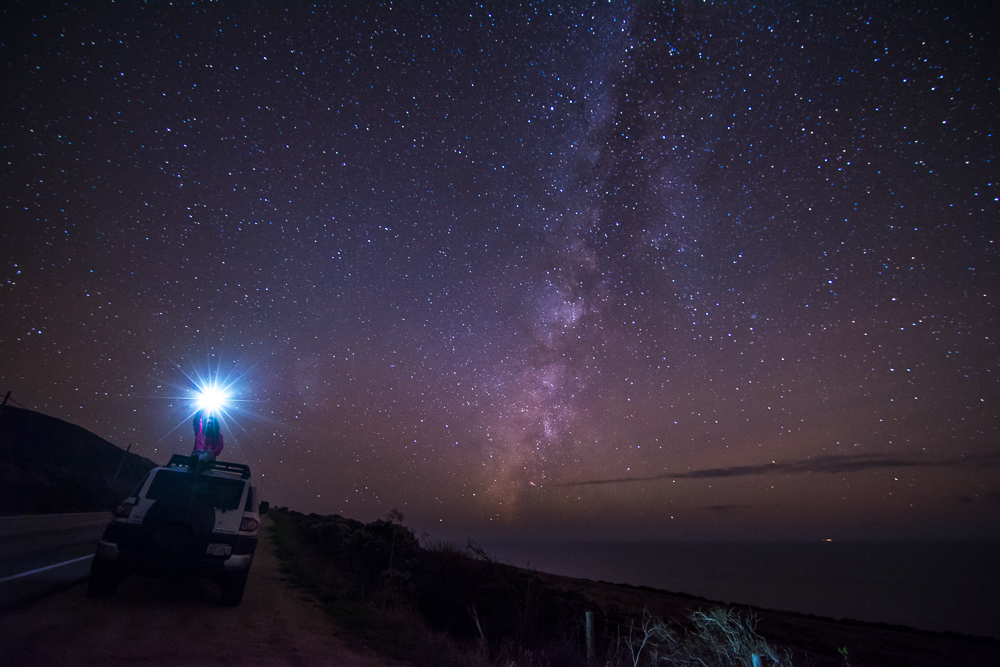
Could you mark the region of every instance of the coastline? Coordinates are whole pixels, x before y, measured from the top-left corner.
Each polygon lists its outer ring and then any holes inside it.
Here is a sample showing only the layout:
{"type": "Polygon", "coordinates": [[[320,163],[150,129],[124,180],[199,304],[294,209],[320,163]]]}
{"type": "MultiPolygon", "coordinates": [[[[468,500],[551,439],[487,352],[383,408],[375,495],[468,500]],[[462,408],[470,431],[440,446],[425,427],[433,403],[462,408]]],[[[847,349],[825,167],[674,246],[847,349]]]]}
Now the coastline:
{"type": "Polygon", "coordinates": [[[843,667],[844,660],[839,651],[842,647],[849,651],[851,664],[899,667],[931,667],[944,664],[960,664],[966,667],[991,667],[1000,663],[1000,639],[950,632],[938,632],[885,623],[829,618],[811,614],[767,609],[751,605],[727,604],[692,595],[661,590],[650,587],[574,578],[540,572],[534,572],[547,584],[584,595],[597,609],[647,609],[653,614],[661,617],[682,616],[693,610],[722,606],[752,614],[757,618],[757,630],[770,643],[790,648],[797,657],[816,667],[843,667]]]}
{"type": "Polygon", "coordinates": [[[986,540],[923,542],[614,542],[585,541],[534,542],[530,541],[488,541],[480,544],[499,560],[516,566],[570,577],[671,591],[710,600],[830,619],[849,619],[855,622],[1000,639],[1000,619],[993,611],[1000,596],[1000,574],[993,565],[1000,556],[1000,541],[986,540]]]}

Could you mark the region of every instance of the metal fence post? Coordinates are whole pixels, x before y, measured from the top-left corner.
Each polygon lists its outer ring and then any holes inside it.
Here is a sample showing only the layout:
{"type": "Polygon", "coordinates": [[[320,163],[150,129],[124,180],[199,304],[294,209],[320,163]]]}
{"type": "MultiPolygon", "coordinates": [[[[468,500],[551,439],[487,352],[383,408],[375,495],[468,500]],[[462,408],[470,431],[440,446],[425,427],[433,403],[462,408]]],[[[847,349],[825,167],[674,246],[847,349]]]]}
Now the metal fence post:
{"type": "Polygon", "coordinates": [[[595,661],[593,627],[593,612],[588,611],[585,612],[586,634],[587,665],[594,665],[595,661]]]}

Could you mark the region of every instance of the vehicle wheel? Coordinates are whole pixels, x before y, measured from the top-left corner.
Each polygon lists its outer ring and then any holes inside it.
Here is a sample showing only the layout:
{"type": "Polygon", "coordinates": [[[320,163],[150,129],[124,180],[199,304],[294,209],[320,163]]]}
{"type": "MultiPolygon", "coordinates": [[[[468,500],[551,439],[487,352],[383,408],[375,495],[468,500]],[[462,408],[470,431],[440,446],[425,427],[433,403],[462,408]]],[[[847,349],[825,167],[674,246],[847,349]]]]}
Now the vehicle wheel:
{"type": "Polygon", "coordinates": [[[122,581],[123,577],[114,566],[99,560],[95,559],[92,564],[90,577],[88,582],[87,595],[92,598],[104,599],[109,598],[114,594],[122,581]]]}
{"type": "Polygon", "coordinates": [[[248,573],[244,571],[224,574],[220,581],[222,590],[221,603],[226,606],[238,606],[242,600],[247,580],[248,573]]]}

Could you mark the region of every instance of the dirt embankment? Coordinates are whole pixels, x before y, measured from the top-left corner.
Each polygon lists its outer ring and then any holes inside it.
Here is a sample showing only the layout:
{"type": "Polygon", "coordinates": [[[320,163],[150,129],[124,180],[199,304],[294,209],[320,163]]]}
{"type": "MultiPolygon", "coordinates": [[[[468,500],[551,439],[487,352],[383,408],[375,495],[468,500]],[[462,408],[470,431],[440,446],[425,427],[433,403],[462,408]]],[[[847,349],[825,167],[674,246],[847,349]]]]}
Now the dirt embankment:
{"type": "Polygon", "coordinates": [[[85,582],[24,608],[4,612],[0,617],[0,665],[290,665],[384,666],[394,664],[341,638],[323,610],[286,583],[269,539],[263,538],[258,549],[242,604],[234,609],[218,605],[219,587],[209,581],[193,579],[177,582],[131,576],[110,600],[87,599],[85,582]]]}

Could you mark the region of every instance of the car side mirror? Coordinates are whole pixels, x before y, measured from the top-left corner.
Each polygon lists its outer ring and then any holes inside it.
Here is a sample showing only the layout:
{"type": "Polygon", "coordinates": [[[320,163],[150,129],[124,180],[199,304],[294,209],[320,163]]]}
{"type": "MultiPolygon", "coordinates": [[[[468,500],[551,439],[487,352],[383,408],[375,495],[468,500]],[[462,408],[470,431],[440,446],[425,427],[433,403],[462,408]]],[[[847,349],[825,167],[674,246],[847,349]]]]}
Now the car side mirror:
{"type": "Polygon", "coordinates": [[[269,501],[263,501],[259,503],[259,509],[258,514],[262,515],[266,514],[269,508],[269,501]]]}

